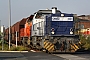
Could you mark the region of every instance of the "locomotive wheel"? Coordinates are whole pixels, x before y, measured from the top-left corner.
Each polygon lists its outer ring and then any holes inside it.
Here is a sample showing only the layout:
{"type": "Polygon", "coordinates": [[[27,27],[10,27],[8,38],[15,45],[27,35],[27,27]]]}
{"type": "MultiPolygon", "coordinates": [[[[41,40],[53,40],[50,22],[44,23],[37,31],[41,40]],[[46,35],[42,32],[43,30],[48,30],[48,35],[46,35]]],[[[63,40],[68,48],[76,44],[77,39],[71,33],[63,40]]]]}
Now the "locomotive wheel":
{"type": "Polygon", "coordinates": [[[27,41],[26,40],[22,40],[22,42],[24,46],[28,46],[27,41]]]}
{"type": "Polygon", "coordinates": [[[40,49],[40,46],[38,45],[35,46],[37,47],[35,48],[40,49]]]}
{"type": "Polygon", "coordinates": [[[27,40],[27,45],[30,45],[30,39],[27,40]]]}

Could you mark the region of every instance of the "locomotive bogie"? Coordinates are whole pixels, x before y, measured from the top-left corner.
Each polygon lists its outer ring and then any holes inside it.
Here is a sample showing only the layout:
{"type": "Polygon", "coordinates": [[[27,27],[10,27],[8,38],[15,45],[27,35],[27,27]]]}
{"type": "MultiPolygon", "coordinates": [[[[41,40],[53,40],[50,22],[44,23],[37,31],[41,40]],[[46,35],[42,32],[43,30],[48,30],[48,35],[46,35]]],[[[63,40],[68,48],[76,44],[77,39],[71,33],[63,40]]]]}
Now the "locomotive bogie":
{"type": "Polygon", "coordinates": [[[29,42],[31,43],[30,46],[32,46],[34,48],[42,50],[44,49],[48,51],[49,52],[73,52],[78,51],[76,50],[80,48],[76,45],[80,44],[77,42],[79,42],[79,38],[78,40],[79,36],[48,36],[47,38],[42,36],[33,36],[31,41],[29,42]]]}

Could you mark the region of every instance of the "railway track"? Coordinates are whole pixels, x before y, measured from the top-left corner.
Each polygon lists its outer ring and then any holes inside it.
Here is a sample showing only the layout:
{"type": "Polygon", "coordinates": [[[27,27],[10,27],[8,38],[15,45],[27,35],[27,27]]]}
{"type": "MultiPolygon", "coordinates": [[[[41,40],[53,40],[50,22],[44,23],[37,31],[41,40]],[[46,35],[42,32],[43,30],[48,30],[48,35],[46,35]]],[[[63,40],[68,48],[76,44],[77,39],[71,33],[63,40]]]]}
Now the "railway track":
{"type": "MultiPolygon", "coordinates": [[[[63,52],[50,54],[61,58],[64,58],[66,60],[90,60],[90,52],[86,51],[82,52],[78,52],[72,53],[65,53],[63,52]]],[[[28,51],[33,52],[37,52],[35,53],[39,52],[43,52],[43,51],[29,47],[28,46],[28,51]]],[[[14,46],[15,46],[15,44],[11,44],[14,46]]],[[[44,53],[45,53],[45,52],[44,51],[44,53]]]]}

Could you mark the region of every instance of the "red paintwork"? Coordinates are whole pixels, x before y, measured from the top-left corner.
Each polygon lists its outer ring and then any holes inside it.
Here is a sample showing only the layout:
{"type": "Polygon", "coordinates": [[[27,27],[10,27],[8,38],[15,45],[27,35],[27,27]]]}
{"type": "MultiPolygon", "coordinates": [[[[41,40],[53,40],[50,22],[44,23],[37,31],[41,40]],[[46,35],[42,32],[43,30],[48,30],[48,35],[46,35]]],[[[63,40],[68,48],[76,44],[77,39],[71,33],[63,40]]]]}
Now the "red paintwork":
{"type": "Polygon", "coordinates": [[[20,36],[23,37],[24,35],[24,28],[21,28],[20,31],[20,36]]]}
{"type": "Polygon", "coordinates": [[[31,35],[31,31],[32,23],[31,21],[29,25],[28,22],[26,22],[24,32],[24,36],[30,37],[31,35]]]}

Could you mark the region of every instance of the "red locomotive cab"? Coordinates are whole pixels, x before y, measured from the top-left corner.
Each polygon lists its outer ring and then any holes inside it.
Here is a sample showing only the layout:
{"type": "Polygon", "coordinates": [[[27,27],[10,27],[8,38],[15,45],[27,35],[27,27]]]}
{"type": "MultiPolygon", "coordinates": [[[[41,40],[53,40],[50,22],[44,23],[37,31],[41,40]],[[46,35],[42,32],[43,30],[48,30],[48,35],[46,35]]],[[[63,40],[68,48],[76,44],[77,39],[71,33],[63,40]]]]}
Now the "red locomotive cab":
{"type": "Polygon", "coordinates": [[[30,45],[30,39],[31,33],[32,23],[33,15],[29,16],[31,17],[26,18],[26,20],[24,26],[24,33],[23,31],[24,35],[22,39],[22,41],[23,45],[28,46],[26,45],[30,45]]]}
{"type": "Polygon", "coordinates": [[[32,23],[28,18],[25,25],[24,34],[25,37],[30,37],[31,35],[31,31],[32,23]]]}

